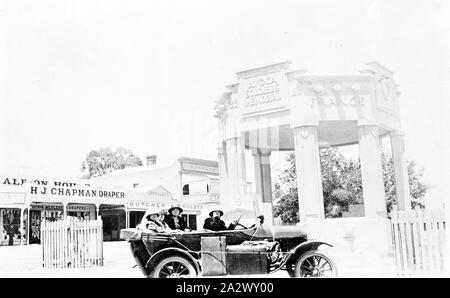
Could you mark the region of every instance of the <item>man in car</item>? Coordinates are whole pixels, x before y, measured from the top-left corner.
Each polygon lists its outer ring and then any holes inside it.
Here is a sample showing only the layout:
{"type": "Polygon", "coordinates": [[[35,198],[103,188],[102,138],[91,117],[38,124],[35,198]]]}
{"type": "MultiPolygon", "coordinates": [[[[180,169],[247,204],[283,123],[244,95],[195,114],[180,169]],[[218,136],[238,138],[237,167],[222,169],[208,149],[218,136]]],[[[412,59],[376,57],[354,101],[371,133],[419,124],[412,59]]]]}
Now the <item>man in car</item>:
{"type": "Polygon", "coordinates": [[[233,221],[228,227],[226,227],[225,222],[220,218],[223,214],[224,213],[220,210],[214,210],[209,213],[210,218],[205,219],[205,220],[203,228],[206,229],[214,231],[229,230],[234,230],[237,224],[237,221],[233,221]]]}

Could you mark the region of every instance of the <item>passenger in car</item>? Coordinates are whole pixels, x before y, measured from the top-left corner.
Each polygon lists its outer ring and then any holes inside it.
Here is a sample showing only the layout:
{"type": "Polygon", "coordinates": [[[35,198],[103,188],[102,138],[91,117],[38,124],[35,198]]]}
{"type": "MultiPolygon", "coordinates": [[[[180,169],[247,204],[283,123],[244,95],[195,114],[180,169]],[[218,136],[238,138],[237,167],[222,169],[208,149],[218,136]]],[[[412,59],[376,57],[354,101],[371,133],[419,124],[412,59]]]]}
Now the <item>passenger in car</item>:
{"type": "Polygon", "coordinates": [[[233,221],[228,227],[226,227],[225,222],[219,218],[223,215],[223,211],[219,210],[214,210],[209,213],[210,218],[205,219],[205,220],[203,228],[206,229],[214,231],[229,230],[234,230],[237,224],[237,221],[233,221]]]}
{"type": "Polygon", "coordinates": [[[159,233],[167,232],[171,232],[172,230],[163,220],[164,216],[166,215],[166,211],[164,210],[157,210],[153,208],[147,211],[142,223],[137,227],[144,230],[147,230],[159,233]]]}
{"type": "Polygon", "coordinates": [[[172,230],[188,231],[192,230],[188,228],[186,223],[181,215],[183,211],[182,207],[177,206],[173,206],[175,207],[171,207],[168,211],[169,214],[165,216],[164,221],[172,230]]]}

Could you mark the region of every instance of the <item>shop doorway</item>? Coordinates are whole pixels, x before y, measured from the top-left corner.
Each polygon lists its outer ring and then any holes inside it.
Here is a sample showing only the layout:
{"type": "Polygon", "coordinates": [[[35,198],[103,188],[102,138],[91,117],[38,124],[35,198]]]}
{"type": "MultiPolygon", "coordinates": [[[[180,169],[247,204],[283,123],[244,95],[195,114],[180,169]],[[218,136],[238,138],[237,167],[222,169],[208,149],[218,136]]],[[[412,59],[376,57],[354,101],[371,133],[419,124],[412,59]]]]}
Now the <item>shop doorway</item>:
{"type": "Polygon", "coordinates": [[[20,238],[22,234],[22,231],[20,231],[20,209],[16,208],[7,208],[3,209],[0,209],[0,246],[9,246],[16,245],[20,244],[20,238]]]}
{"type": "Polygon", "coordinates": [[[40,242],[40,236],[41,216],[41,210],[30,210],[29,232],[30,234],[29,239],[29,243],[32,244],[39,244],[40,242]]]}
{"type": "Polygon", "coordinates": [[[126,228],[126,215],[124,207],[105,205],[100,205],[100,215],[102,219],[103,223],[103,229],[104,241],[115,241],[120,240],[120,230],[126,228]]]}
{"type": "Polygon", "coordinates": [[[130,211],[129,213],[129,217],[130,221],[129,222],[130,228],[135,228],[140,224],[145,213],[144,211],[130,211]]]}

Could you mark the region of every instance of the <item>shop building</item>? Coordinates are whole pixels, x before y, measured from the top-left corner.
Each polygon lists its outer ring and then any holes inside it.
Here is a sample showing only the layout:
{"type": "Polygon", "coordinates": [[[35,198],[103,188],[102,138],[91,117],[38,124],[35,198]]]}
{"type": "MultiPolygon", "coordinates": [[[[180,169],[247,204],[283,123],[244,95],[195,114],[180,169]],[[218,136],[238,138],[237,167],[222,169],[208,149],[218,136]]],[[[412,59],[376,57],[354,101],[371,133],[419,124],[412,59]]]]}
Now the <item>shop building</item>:
{"type": "Polygon", "coordinates": [[[156,155],[149,155],[147,159],[147,165],[115,171],[107,175],[91,179],[90,184],[102,187],[107,186],[118,187],[128,191],[129,197],[127,201],[126,216],[129,227],[135,227],[140,221],[146,210],[152,206],[167,210],[172,206],[179,206],[185,210],[182,214],[191,229],[202,229],[203,221],[208,215],[209,211],[219,206],[219,177],[218,162],[208,160],[184,157],[180,157],[170,163],[158,165],[156,155]]]}
{"type": "Polygon", "coordinates": [[[100,215],[104,221],[104,240],[110,240],[119,239],[119,231],[126,226],[123,219],[127,203],[127,192],[116,188],[94,187],[82,180],[78,181],[64,182],[48,179],[37,179],[10,177],[2,177],[0,187],[0,245],[11,245],[40,243],[40,225],[43,219],[53,221],[70,217],[75,217],[79,219],[95,219],[100,215]]]}
{"type": "Polygon", "coordinates": [[[119,240],[120,230],[127,227],[136,227],[140,222],[146,210],[150,207],[155,207],[168,210],[171,206],[180,206],[184,211],[182,215],[191,229],[201,229],[204,220],[208,215],[209,211],[219,206],[219,189],[218,166],[217,162],[205,160],[181,157],[169,165],[157,165],[155,155],[153,159],[148,157],[146,166],[116,171],[108,175],[88,180],[81,179],[72,181],[63,181],[56,179],[45,179],[28,177],[0,176],[0,246],[40,243],[40,225],[43,219],[53,221],[70,217],[75,217],[79,219],[95,219],[102,216],[104,241],[119,240]]]}

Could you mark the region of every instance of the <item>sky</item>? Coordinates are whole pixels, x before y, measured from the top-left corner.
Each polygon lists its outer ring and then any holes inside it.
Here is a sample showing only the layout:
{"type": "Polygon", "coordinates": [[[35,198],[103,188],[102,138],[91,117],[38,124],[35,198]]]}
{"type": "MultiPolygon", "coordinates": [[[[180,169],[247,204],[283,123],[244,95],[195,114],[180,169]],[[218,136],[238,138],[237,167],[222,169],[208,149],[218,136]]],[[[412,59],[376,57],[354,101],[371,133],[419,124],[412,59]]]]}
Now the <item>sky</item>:
{"type": "Polygon", "coordinates": [[[447,120],[450,89],[450,1],[426,0],[261,1],[195,1],[122,1],[112,0],[46,1],[0,0],[0,173],[35,175],[41,177],[76,177],[80,175],[81,163],[90,150],[102,147],[126,147],[142,157],[148,154],[157,154],[160,162],[169,162],[179,155],[213,159],[217,158],[218,127],[213,108],[227,84],[234,82],[236,71],[275,62],[290,60],[293,67],[307,69],[309,73],[332,74],[356,74],[370,61],[378,61],[394,72],[394,78],[399,86],[402,123],[406,136],[406,154],[425,169],[425,180],[444,191],[448,175],[445,170],[449,140],[447,120]]]}

